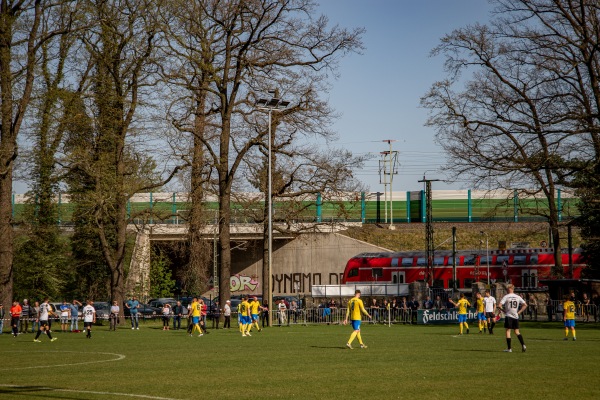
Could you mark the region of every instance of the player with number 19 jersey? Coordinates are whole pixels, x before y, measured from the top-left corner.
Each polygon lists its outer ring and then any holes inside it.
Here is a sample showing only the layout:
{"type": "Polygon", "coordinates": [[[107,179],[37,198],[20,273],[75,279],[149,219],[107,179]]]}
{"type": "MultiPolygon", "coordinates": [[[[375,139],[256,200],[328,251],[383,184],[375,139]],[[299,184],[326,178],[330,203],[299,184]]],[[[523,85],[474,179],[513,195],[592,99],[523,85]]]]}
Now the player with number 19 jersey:
{"type": "Polygon", "coordinates": [[[500,306],[502,307],[506,317],[512,318],[518,320],[519,317],[518,312],[522,304],[526,304],[525,300],[519,296],[513,293],[508,293],[510,294],[505,295],[500,302],[500,306]]]}

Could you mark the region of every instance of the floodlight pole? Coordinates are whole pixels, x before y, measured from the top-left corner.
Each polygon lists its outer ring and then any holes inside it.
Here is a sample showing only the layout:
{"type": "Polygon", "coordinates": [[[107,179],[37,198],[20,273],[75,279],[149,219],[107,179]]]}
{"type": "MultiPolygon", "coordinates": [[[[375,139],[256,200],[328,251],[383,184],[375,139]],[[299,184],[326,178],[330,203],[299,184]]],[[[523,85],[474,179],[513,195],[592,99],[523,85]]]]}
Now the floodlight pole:
{"type": "Polygon", "coordinates": [[[490,281],[490,270],[489,251],[489,237],[487,233],[488,232],[480,231],[480,233],[486,237],[486,251],[487,271],[487,283],[489,289],[490,281]]]}
{"type": "MultiPolygon", "coordinates": [[[[275,96],[269,99],[262,98],[256,101],[257,108],[259,109],[268,111],[268,197],[267,201],[268,213],[268,289],[268,301],[269,313],[268,326],[272,327],[272,312],[271,314],[273,295],[272,272],[272,238],[273,234],[272,223],[272,162],[272,113],[274,110],[286,108],[289,104],[289,102],[278,98],[277,91],[268,91],[275,96]]],[[[265,280],[263,276],[263,283],[265,280]]]]}

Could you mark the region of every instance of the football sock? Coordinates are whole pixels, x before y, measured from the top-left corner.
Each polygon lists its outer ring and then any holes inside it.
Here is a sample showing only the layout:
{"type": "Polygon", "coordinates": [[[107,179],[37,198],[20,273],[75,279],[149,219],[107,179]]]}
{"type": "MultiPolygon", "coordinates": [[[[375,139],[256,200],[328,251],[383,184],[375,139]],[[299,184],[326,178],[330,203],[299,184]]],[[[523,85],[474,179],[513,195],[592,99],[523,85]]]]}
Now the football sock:
{"type": "Polygon", "coordinates": [[[461,335],[463,332],[463,323],[459,323],[459,331],[461,335]]]}
{"type": "Polygon", "coordinates": [[[357,335],[357,332],[355,331],[353,331],[348,341],[348,343],[352,344],[351,343],[353,342],[357,335]]]}
{"type": "Polygon", "coordinates": [[[360,332],[359,333],[358,331],[356,336],[360,344],[363,345],[363,344],[360,332]]]}
{"type": "Polygon", "coordinates": [[[569,331],[568,328],[565,328],[565,337],[569,337],[568,336],[569,331]]]}
{"type": "Polygon", "coordinates": [[[39,337],[41,333],[41,330],[38,330],[36,335],[35,337],[36,341],[39,337]]]}
{"type": "Polygon", "coordinates": [[[46,331],[47,335],[51,340],[52,338],[50,331],[48,331],[50,330],[46,331]]]}
{"type": "Polygon", "coordinates": [[[483,325],[482,321],[479,321],[478,325],[479,329],[479,331],[482,331],[483,327],[483,325]]]}
{"type": "Polygon", "coordinates": [[[468,326],[467,322],[462,323],[464,324],[465,329],[469,330],[469,326],[468,326]]]}
{"type": "Polygon", "coordinates": [[[511,338],[506,338],[507,346],[508,349],[511,349],[511,338]]]}
{"type": "Polygon", "coordinates": [[[519,341],[522,346],[524,345],[524,341],[522,335],[520,334],[518,335],[517,336],[517,337],[519,341]]]}
{"type": "Polygon", "coordinates": [[[572,332],[573,337],[576,337],[576,331],[573,327],[572,332]]]}

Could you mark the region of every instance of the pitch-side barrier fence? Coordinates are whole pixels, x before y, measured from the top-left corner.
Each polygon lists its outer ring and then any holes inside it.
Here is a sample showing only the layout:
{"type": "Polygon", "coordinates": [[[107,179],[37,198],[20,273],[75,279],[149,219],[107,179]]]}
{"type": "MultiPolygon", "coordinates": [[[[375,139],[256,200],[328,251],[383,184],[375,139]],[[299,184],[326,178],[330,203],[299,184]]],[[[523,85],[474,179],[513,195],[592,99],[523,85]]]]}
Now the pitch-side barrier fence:
{"type": "MultiPolygon", "coordinates": [[[[270,312],[274,326],[307,325],[316,324],[342,324],[346,317],[347,308],[306,308],[294,310],[274,310],[270,312]]],[[[417,324],[417,310],[397,308],[367,307],[366,311],[372,316],[371,320],[363,316],[363,323],[384,324],[417,324]]],[[[580,322],[598,322],[600,318],[600,310],[597,305],[577,304],[576,320],[580,322]]],[[[522,320],[537,320],[544,321],[548,319],[546,315],[538,315],[536,309],[547,306],[545,305],[529,308],[522,316],[522,320]]],[[[20,318],[20,330],[34,331],[37,327],[36,318],[20,318]]],[[[562,303],[553,301],[552,320],[558,321],[562,320],[562,303]]],[[[148,321],[163,320],[165,316],[159,314],[155,315],[138,316],[139,323],[143,325],[148,321]]],[[[6,316],[0,320],[0,328],[3,324],[4,331],[10,331],[11,318],[6,316]]],[[[214,317],[209,315],[205,320],[207,328],[215,327],[214,317]]],[[[50,322],[57,327],[53,330],[58,330],[61,323],[61,318],[51,318],[50,322]]],[[[131,324],[130,317],[125,315],[124,319],[120,317],[120,324],[131,324]]],[[[105,321],[109,321],[110,316],[102,316],[97,318],[97,323],[101,324],[105,321]]],[[[232,312],[231,323],[237,325],[238,316],[236,312],[232,312]]],[[[181,326],[187,326],[187,317],[181,317],[181,326]]],[[[173,325],[173,315],[167,317],[169,325],[173,325]]],[[[68,328],[72,327],[72,321],[69,317],[67,321],[68,328]]],[[[83,317],[78,317],[76,321],[82,325],[83,317]]],[[[262,311],[260,315],[261,321],[267,316],[262,311]]],[[[221,321],[218,326],[223,326],[221,321]]]]}

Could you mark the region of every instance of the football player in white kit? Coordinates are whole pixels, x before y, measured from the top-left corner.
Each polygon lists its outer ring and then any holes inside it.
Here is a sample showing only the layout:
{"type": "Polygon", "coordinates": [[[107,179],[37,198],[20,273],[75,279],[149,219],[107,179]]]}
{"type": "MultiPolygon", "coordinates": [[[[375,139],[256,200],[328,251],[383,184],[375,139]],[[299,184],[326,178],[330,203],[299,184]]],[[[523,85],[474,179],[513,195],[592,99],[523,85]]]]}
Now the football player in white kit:
{"type": "Polygon", "coordinates": [[[512,352],[511,345],[511,330],[514,330],[521,344],[523,353],[527,350],[522,336],[519,329],[519,315],[527,309],[527,304],[524,299],[514,293],[514,285],[510,284],[507,286],[508,294],[501,299],[498,309],[504,311],[505,315],[505,321],[504,325],[506,329],[506,336],[507,348],[504,352],[512,352]]]}
{"type": "Polygon", "coordinates": [[[96,312],[93,306],[93,301],[87,299],[86,305],[83,309],[84,323],[84,328],[87,332],[86,337],[91,339],[91,332],[92,324],[96,322],[96,312]]]}
{"type": "Polygon", "coordinates": [[[493,334],[493,329],[495,325],[495,319],[496,299],[491,295],[489,290],[485,290],[485,295],[483,299],[485,315],[488,325],[489,334],[493,334]]]}
{"type": "Polygon", "coordinates": [[[49,299],[45,298],[43,302],[40,305],[37,317],[38,323],[38,330],[34,342],[42,342],[38,339],[42,331],[47,334],[51,341],[57,340],[57,338],[52,338],[51,332],[50,332],[48,320],[49,320],[49,315],[56,316],[53,312],[49,304],[49,299]]]}

